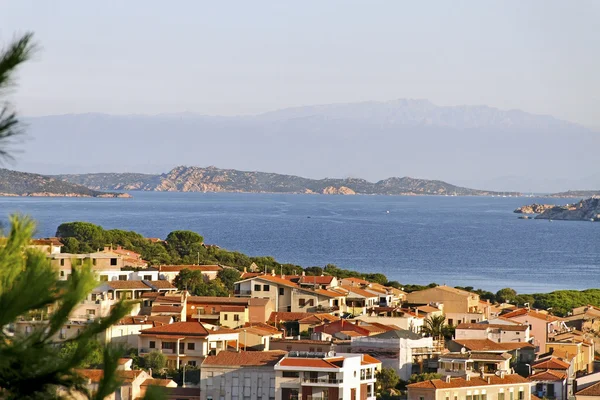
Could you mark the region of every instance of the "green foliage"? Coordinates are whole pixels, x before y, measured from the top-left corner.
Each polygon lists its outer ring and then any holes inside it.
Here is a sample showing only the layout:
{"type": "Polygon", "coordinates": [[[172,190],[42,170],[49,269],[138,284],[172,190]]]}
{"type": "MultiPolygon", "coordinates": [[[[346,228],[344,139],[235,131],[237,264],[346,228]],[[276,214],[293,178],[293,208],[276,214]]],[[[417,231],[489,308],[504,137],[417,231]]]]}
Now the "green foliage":
{"type": "Polygon", "coordinates": [[[320,276],[322,275],[324,271],[323,268],[316,266],[312,266],[314,267],[308,267],[304,269],[306,275],[315,276],[320,276]]]}
{"type": "Polygon", "coordinates": [[[387,286],[392,287],[397,289],[401,289],[402,287],[402,285],[397,281],[388,281],[387,284],[387,286]]]}
{"type": "Polygon", "coordinates": [[[143,364],[146,369],[152,369],[152,371],[156,371],[158,373],[163,370],[166,366],[167,362],[167,357],[161,352],[156,350],[146,354],[143,358],[143,364]]]}
{"type": "MultiPolygon", "coordinates": [[[[12,325],[20,316],[43,311],[52,305],[54,309],[46,321],[40,321],[38,328],[26,336],[19,335],[9,338],[4,330],[0,332],[0,385],[3,389],[3,398],[14,399],[35,399],[56,398],[57,389],[77,391],[87,396],[83,378],[74,370],[87,360],[94,360],[97,349],[94,339],[130,311],[130,304],[123,302],[117,303],[107,317],[98,319],[86,325],[78,335],[68,341],[69,351],[61,351],[61,347],[55,345],[54,338],[65,324],[74,308],[89,294],[96,284],[91,266],[87,264],[73,270],[69,281],[59,281],[57,273],[43,253],[27,248],[36,226],[30,219],[24,217],[11,217],[11,230],[0,250],[0,326],[12,325]]],[[[104,375],[93,398],[103,398],[119,386],[115,371],[121,354],[117,349],[103,348],[102,362],[104,375]]]]}
{"type": "Polygon", "coordinates": [[[188,256],[197,256],[197,252],[204,252],[204,249],[202,245],[203,241],[203,237],[195,232],[179,230],[169,233],[166,239],[167,245],[167,249],[176,253],[181,257],[184,258],[188,256]]]}
{"type": "Polygon", "coordinates": [[[184,269],[173,279],[173,284],[180,290],[188,290],[192,295],[199,296],[217,296],[224,297],[228,296],[230,292],[219,278],[208,282],[201,271],[184,269]]]}
{"type": "Polygon", "coordinates": [[[402,287],[404,287],[404,291],[409,293],[411,292],[424,290],[438,286],[440,286],[436,283],[429,283],[431,284],[425,286],[421,285],[407,284],[402,287]]]}
{"type": "Polygon", "coordinates": [[[387,284],[388,281],[386,276],[384,274],[378,273],[368,273],[363,276],[364,278],[365,279],[371,282],[376,283],[383,285],[387,284]]]}
{"type": "Polygon", "coordinates": [[[563,316],[572,311],[573,308],[588,304],[596,306],[600,306],[600,289],[590,289],[581,291],[571,290],[562,290],[549,293],[532,294],[535,300],[531,306],[536,308],[543,309],[552,308],[552,313],[556,315],[563,316]]]}
{"type": "Polygon", "coordinates": [[[380,389],[384,391],[395,388],[399,383],[400,379],[397,373],[393,368],[388,368],[384,367],[376,373],[377,384],[380,389]]]}
{"type": "Polygon", "coordinates": [[[233,291],[235,282],[239,281],[241,276],[240,272],[238,270],[231,268],[225,268],[218,272],[218,278],[223,284],[228,291],[233,291]]]}
{"type": "Polygon", "coordinates": [[[440,379],[441,378],[441,374],[435,373],[422,373],[418,374],[412,374],[410,378],[409,379],[409,383],[415,383],[430,380],[436,379],[440,379]]]}
{"type": "Polygon", "coordinates": [[[507,303],[516,301],[517,293],[514,289],[508,288],[504,288],[499,290],[496,294],[496,301],[500,303],[507,303]]]}
{"type": "MultiPolygon", "coordinates": [[[[102,366],[103,360],[103,354],[104,348],[101,343],[96,340],[92,340],[89,344],[89,352],[86,357],[80,360],[79,368],[98,368],[102,366]]],[[[60,348],[59,355],[61,359],[66,360],[72,358],[76,351],[78,346],[76,342],[69,341],[62,344],[60,348]]]]}
{"type": "Polygon", "coordinates": [[[444,329],[446,325],[445,322],[445,316],[441,315],[437,315],[435,316],[431,316],[425,319],[423,329],[422,327],[422,332],[432,337],[437,339],[441,339],[444,335],[444,329]]]}

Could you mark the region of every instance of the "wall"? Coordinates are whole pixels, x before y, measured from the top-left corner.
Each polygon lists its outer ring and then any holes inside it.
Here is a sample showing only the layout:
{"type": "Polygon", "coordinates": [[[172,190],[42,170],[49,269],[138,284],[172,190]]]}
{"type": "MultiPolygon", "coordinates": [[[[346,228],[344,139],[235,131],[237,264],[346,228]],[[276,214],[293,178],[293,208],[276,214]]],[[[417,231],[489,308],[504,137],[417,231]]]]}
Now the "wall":
{"type": "Polygon", "coordinates": [[[235,398],[242,400],[247,396],[254,400],[268,400],[275,397],[275,372],[272,366],[260,367],[257,366],[245,367],[214,366],[202,365],[201,371],[200,394],[200,400],[232,400],[235,398]]]}

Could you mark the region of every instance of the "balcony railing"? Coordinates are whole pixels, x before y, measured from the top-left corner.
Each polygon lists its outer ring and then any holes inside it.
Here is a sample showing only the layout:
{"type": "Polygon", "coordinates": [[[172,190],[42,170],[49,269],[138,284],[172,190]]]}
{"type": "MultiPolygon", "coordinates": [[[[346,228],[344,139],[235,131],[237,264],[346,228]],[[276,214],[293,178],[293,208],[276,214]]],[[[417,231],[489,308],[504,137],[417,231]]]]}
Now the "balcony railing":
{"type": "Polygon", "coordinates": [[[343,379],[338,379],[318,378],[307,378],[302,380],[303,383],[320,384],[341,384],[343,383],[343,379]]]}
{"type": "Polygon", "coordinates": [[[234,293],[236,295],[246,296],[250,296],[252,293],[252,291],[250,290],[243,290],[237,289],[239,290],[235,290],[234,293]]]}

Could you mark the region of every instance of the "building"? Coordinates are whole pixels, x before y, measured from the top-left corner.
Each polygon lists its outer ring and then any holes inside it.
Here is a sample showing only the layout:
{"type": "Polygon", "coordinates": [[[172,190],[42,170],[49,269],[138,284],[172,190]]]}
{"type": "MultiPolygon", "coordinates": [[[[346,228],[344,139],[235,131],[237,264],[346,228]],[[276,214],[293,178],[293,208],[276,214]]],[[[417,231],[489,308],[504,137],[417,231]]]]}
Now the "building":
{"type": "Polygon", "coordinates": [[[270,299],[241,297],[221,297],[199,296],[189,296],[187,299],[187,312],[188,320],[197,320],[199,321],[230,328],[235,328],[246,325],[248,323],[254,324],[267,322],[273,310],[273,304],[270,299]]]}
{"type": "Polygon", "coordinates": [[[357,316],[367,314],[367,310],[375,306],[379,306],[379,294],[357,286],[347,285],[339,286],[347,291],[346,300],[346,312],[354,316],[357,316]]]}
{"type": "Polygon", "coordinates": [[[182,270],[187,269],[191,271],[200,271],[204,277],[208,280],[213,280],[217,278],[219,272],[223,270],[223,267],[219,265],[161,265],[157,267],[157,268],[160,279],[164,279],[172,282],[175,278],[182,270]]]}
{"type": "Polygon", "coordinates": [[[138,344],[138,336],[142,330],[151,328],[156,326],[167,325],[175,321],[170,317],[155,317],[144,315],[138,316],[129,316],[122,319],[118,322],[110,327],[105,332],[104,342],[123,345],[127,348],[137,348],[138,344]]]}
{"type": "Polygon", "coordinates": [[[454,326],[464,322],[475,323],[488,319],[489,316],[484,313],[486,309],[480,301],[479,295],[466,291],[443,285],[409,293],[406,296],[406,300],[409,304],[422,305],[434,304],[435,305],[442,305],[448,324],[454,326]]]}
{"type": "Polygon", "coordinates": [[[338,354],[329,356],[317,353],[302,356],[298,353],[290,353],[275,365],[275,400],[318,399],[363,400],[375,400],[376,372],[381,369],[381,362],[371,356],[360,354],[338,354]]]}
{"type": "Polygon", "coordinates": [[[60,254],[63,245],[59,238],[53,237],[48,238],[36,239],[31,240],[30,245],[26,247],[36,249],[46,254],[60,254]]]}
{"type": "Polygon", "coordinates": [[[277,351],[247,352],[232,352],[224,351],[214,356],[209,356],[202,362],[200,386],[200,400],[241,400],[245,398],[255,400],[267,400],[275,398],[275,373],[274,366],[285,356],[287,352],[277,351]]]}
{"type": "Polygon", "coordinates": [[[447,347],[450,352],[471,352],[501,354],[506,353],[511,354],[511,366],[518,373],[524,376],[530,375],[531,371],[531,365],[535,359],[535,348],[532,344],[525,342],[520,342],[500,343],[492,341],[488,339],[455,339],[446,343],[447,347]]]}
{"type": "Polygon", "coordinates": [[[534,383],[532,387],[532,393],[540,398],[560,400],[567,400],[570,396],[568,392],[568,377],[566,373],[548,369],[548,370],[537,372],[530,376],[529,379],[534,383]]]}
{"type": "Polygon", "coordinates": [[[233,342],[237,348],[239,344],[238,333],[226,328],[215,330],[208,330],[200,322],[178,322],[168,325],[158,326],[140,331],[138,343],[138,355],[143,356],[154,351],[159,351],[167,356],[167,365],[175,369],[185,364],[198,367],[205,356],[217,354],[228,348],[228,343],[233,342]]]}
{"type": "Polygon", "coordinates": [[[510,365],[511,355],[507,353],[503,353],[499,354],[487,352],[468,352],[447,353],[439,356],[438,367],[438,373],[443,376],[460,377],[478,377],[490,375],[503,374],[507,375],[511,373],[510,365]]]}
{"type": "Polygon", "coordinates": [[[523,324],[493,324],[484,322],[482,323],[462,323],[456,326],[455,333],[455,338],[459,340],[464,339],[488,339],[495,342],[502,343],[527,343],[531,341],[529,325],[523,324]]]}
{"type": "Polygon", "coordinates": [[[407,400],[488,400],[532,400],[531,391],[531,383],[528,379],[516,374],[509,375],[480,377],[470,377],[468,374],[466,377],[452,378],[448,375],[441,379],[436,379],[410,384],[407,386],[408,390],[407,400]]]}
{"type": "Polygon", "coordinates": [[[337,352],[344,353],[351,353],[351,340],[338,340],[340,339],[326,340],[298,339],[272,339],[270,342],[270,350],[280,350],[290,352],[321,353],[337,352]]]}
{"type": "Polygon", "coordinates": [[[397,371],[401,379],[407,381],[413,373],[425,372],[422,369],[423,363],[430,358],[434,354],[433,347],[433,340],[430,336],[426,338],[410,331],[397,329],[367,337],[355,337],[351,338],[351,347],[352,353],[363,353],[371,355],[381,361],[383,367],[393,368],[397,371]]]}
{"type": "MultiPolygon", "coordinates": [[[[146,381],[153,379],[148,373],[142,370],[118,369],[117,376],[122,382],[121,386],[112,394],[104,398],[110,400],[134,400],[143,396],[147,388],[146,381]]],[[[99,384],[104,375],[103,369],[77,369],[78,374],[84,378],[84,385],[92,394],[98,390],[99,384]]],[[[86,399],[89,398],[78,394],[69,393],[68,398],[75,399],[86,399]]],[[[167,380],[171,382],[163,382],[162,385],[167,385],[171,387],[176,386],[175,381],[167,380]]]]}
{"type": "Polygon", "coordinates": [[[548,341],[550,333],[559,332],[567,330],[566,324],[559,318],[544,312],[527,308],[522,308],[502,315],[502,319],[508,319],[522,324],[529,325],[530,329],[530,334],[534,339],[533,343],[537,352],[545,352],[545,343],[548,341]]]}
{"type": "Polygon", "coordinates": [[[575,394],[575,400],[600,400],[600,381],[596,383],[579,390],[575,394]]]}
{"type": "Polygon", "coordinates": [[[262,325],[248,326],[241,327],[235,330],[239,334],[240,346],[243,350],[266,351],[270,350],[270,343],[272,339],[281,339],[283,336],[283,332],[271,326],[260,324],[262,325]]]}

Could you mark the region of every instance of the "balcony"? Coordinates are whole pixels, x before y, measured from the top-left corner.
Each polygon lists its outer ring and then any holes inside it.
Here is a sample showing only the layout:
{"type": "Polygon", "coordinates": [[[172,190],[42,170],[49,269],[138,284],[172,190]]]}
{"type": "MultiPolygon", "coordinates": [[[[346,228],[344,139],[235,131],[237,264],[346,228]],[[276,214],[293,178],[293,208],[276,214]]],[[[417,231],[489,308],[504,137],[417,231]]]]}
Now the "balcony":
{"type": "Polygon", "coordinates": [[[252,292],[251,290],[245,290],[238,289],[234,290],[234,295],[237,296],[251,296],[252,292]]]}
{"type": "Polygon", "coordinates": [[[338,379],[318,378],[306,378],[301,380],[303,385],[320,386],[338,386],[343,384],[343,379],[338,379]]]}

